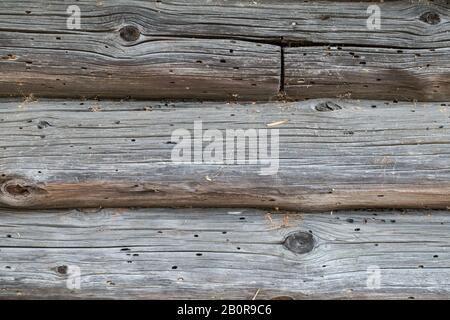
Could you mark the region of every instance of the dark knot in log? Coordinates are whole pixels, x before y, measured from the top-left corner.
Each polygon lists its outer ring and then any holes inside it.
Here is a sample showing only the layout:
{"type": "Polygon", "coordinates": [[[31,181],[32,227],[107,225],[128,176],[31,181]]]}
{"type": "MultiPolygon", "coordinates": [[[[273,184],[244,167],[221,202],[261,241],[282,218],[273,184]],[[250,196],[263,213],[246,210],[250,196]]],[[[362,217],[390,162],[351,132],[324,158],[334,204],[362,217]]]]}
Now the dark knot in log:
{"type": "Polygon", "coordinates": [[[9,206],[18,207],[30,205],[34,203],[37,199],[37,197],[47,193],[44,189],[32,183],[19,179],[11,179],[3,182],[0,186],[0,205],[3,204],[9,206]]]}
{"type": "Polygon", "coordinates": [[[316,105],[315,110],[321,112],[328,112],[332,111],[341,110],[342,108],[342,107],[333,102],[327,101],[328,102],[323,102],[316,105]]]}
{"type": "Polygon", "coordinates": [[[432,12],[426,12],[420,16],[420,19],[421,21],[431,25],[435,25],[440,23],[441,21],[439,14],[432,12]]]}
{"type": "Polygon", "coordinates": [[[287,249],[297,254],[304,254],[310,252],[314,247],[314,240],[313,235],[307,232],[303,232],[299,231],[288,235],[284,241],[283,246],[287,249]]]}
{"type": "Polygon", "coordinates": [[[138,40],[140,36],[140,31],[137,27],[129,25],[130,26],[124,26],[124,27],[120,29],[120,37],[124,40],[128,42],[133,42],[138,40]]]}

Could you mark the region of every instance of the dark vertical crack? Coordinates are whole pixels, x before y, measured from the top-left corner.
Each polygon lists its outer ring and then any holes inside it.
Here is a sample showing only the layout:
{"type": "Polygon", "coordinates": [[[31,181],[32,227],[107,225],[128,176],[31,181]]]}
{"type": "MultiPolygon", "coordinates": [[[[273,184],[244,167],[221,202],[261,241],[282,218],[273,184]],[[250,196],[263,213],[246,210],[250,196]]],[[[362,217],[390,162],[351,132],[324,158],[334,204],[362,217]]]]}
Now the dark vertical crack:
{"type": "Polygon", "coordinates": [[[279,94],[280,96],[284,96],[285,94],[285,90],[284,92],[285,86],[285,67],[284,46],[280,46],[280,73],[279,90],[279,94]]]}

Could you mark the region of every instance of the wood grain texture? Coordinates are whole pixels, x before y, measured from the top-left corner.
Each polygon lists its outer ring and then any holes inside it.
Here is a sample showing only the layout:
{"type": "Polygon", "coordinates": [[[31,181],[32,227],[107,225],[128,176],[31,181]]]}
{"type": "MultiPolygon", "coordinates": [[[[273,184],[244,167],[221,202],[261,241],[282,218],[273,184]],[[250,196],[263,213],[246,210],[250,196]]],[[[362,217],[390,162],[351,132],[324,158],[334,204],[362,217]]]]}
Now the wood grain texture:
{"type": "Polygon", "coordinates": [[[284,89],[288,97],[296,99],[334,97],[361,99],[381,99],[412,101],[443,101],[449,98],[450,92],[450,65],[448,60],[450,49],[436,49],[406,50],[394,49],[333,46],[335,47],[312,47],[284,48],[285,72],[285,82],[284,89]]]}
{"type": "Polygon", "coordinates": [[[178,99],[231,101],[276,100],[278,94],[286,92],[293,99],[329,97],[431,101],[450,100],[449,71],[448,59],[450,8],[448,1],[389,1],[377,4],[381,9],[381,30],[371,30],[367,28],[369,2],[275,1],[231,1],[213,0],[206,3],[202,0],[126,1],[122,0],[102,1],[84,0],[76,2],[81,10],[81,29],[72,30],[67,27],[68,3],[43,0],[42,1],[1,1],[0,6],[0,96],[26,96],[30,94],[42,97],[96,98],[178,99]],[[322,46],[327,44],[345,48],[337,53],[322,46]],[[285,48],[286,58],[281,51],[287,45],[300,46],[296,48],[285,48]],[[348,52],[358,52],[361,57],[349,56],[348,52]]]}
{"type": "MultiPolygon", "coordinates": [[[[12,101],[0,103],[0,205],[12,207],[52,208],[152,206],[257,207],[313,211],[355,208],[447,208],[450,204],[450,172],[448,161],[450,135],[449,126],[450,109],[447,103],[397,103],[378,101],[337,100],[333,102],[324,100],[312,100],[300,103],[237,104],[82,101],[12,101]],[[172,150],[177,146],[171,135],[177,129],[193,130],[195,121],[203,121],[203,130],[212,129],[223,132],[227,129],[279,129],[279,169],[272,175],[262,175],[263,169],[270,167],[268,162],[237,163],[235,154],[226,154],[223,162],[176,162],[171,161],[172,150]]],[[[255,150],[256,146],[246,143],[246,151],[255,150]]],[[[205,141],[202,147],[206,148],[210,142],[205,141]]]]}
{"type": "Polygon", "coordinates": [[[169,39],[153,41],[144,40],[131,46],[123,43],[122,39],[113,39],[100,33],[85,35],[72,34],[63,36],[58,35],[0,32],[0,96],[25,96],[29,95],[55,97],[92,97],[166,99],[247,100],[258,99],[269,100],[277,96],[280,84],[280,48],[270,45],[231,40],[205,40],[169,39]]]}
{"type": "Polygon", "coordinates": [[[272,299],[281,297],[299,299],[379,298],[388,299],[437,298],[448,299],[450,295],[449,269],[450,263],[450,217],[446,211],[381,212],[377,211],[341,212],[318,214],[271,214],[264,211],[245,209],[228,210],[224,209],[153,209],[129,210],[124,209],[93,212],[66,211],[22,212],[1,211],[0,216],[0,298],[42,298],[171,299],[272,299]],[[287,249],[285,239],[298,232],[312,235],[313,249],[305,253],[297,254],[287,249]],[[75,266],[81,269],[81,289],[69,290],[65,284],[75,266]],[[368,280],[374,269],[380,276],[379,286],[367,287],[368,280]]]}
{"type": "Polygon", "coordinates": [[[449,11],[450,5],[446,0],[426,1],[417,1],[413,0],[376,2],[354,1],[325,1],[269,0],[254,1],[234,0],[225,1],[221,0],[167,0],[157,1],[135,0],[131,1],[119,0],[100,1],[86,0],[76,1],[82,12],[82,28],[76,32],[66,29],[67,16],[66,11],[69,4],[57,1],[41,0],[27,0],[23,1],[5,0],[0,3],[0,29],[19,33],[24,32],[29,33],[78,34],[84,37],[96,33],[102,33],[106,36],[114,35],[125,25],[136,25],[147,37],[162,36],[249,39],[258,41],[289,42],[306,43],[304,42],[339,44],[419,48],[429,48],[448,47],[450,43],[449,30],[449,11]],[[370,15],[367,11],[369,4],[376,4],[380,7],[382,15],[381,29],[372,31],[367,28],[367,20],[370,15]]]}

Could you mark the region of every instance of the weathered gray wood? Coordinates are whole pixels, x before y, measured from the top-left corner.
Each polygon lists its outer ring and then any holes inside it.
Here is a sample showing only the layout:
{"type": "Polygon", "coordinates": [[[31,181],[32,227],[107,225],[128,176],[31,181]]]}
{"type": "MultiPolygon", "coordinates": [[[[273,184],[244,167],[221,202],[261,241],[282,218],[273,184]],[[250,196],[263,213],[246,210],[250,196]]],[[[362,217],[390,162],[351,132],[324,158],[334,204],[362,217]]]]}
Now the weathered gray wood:
{"type": "Polygon", "coordinates": [[[433,49],[411,50],[336,46],[330,47],[284,48],[285,74],[285,84],[284,88],[288,97],[296,99],[330,97],[373,99],[381,98],[394,100],[421,101],[442,101],[448,99],[450,92],[450,76],[449,49],[433,49]]]}
{"type": "Polygon", "coordinates": [[[76,2],[82,13],[82,23],[80,31],[67,30],[67,7],[73,3],[44,0],[27,0],[23,1],[5,0],[0,3],[0,29],[21,33],[50,33],[62,35],[78,34],[86,37],[98,32],[110,36],[111,44],[115,43],[117,33],[125,24],[138,26],[145,38],[159,36],[250,39],[260,41],[309,43],[322,43],[416,48],[445,47],[450,46],[449,25],[449,3],[444,0],[428,1],[412,0],[376,2],[354,1],[326,1],[266,0],[254,1],[232,0],[225,1],[221,0],[169,0],[157,1],[135,0],[111,0],[105,1],[81,0],[76,2]],[[381,10],[381,30],[371,30],[367,29],[367,20],[370,15],[367,11],[370,4],[377,4],[381,10]]]}
{"type": "MultiPolygon", "coordinates": [[[[0,202],[2,206],[44,208],[155,206],[253,207],[280,208],[297,210],[326,210],[370,207],[423,208],[445,208],[450,206],[450,171],[448,157],[450,150],[449,111],[448,104],[397,103],[378,101],[313,100],[300,103],[243,104],[128,102],[78,101],[13,101],[0,103],[0,202]],[[261,175],[263,169],[270,167],[267,162],[237,164],[234,156],[227,155],[224,163],[177,163],[170,160],[174,146],[171,136],[175,129],[193,130],[194,121],[203,121],[203,129],[217,129],[224,133],[226,129],[279,129],[279,170],[273,175],[261,175]]],[[[247,146],[247,150],[255,150],[257,145],[247,146]]],[[[210,144],[204,141],[203,148],[210,144]]]]}
{"type": "Polygon", "coordinates": [[[446,1],[389,1],[377,4],[381,9],[381,30],[368,30],[367,23],[369,2],[301,2],[286,0],[278,1],[208,1],[207,5],[203,0],[129,1],[120,0],[104,1],[83,0],[76,3],[81,9],[81,29],[73,30],[67,28],[68,3],[43,0],[1,1],[0,9],[0,96],[23,96],[112,98],[224,100],[275,100],[286,83],[286,92],[291,98],[320,97],[340,97],[429,101],[450,100],[448,61],[450,6],[446,1]],[[332,44],[352,47],[336,52],[317,45],[332,44]],[[292,44],[301,48],[286,48],[286,66],[283,62],[281,46],[292,44]],[[362,58],[346,55],[349,51],[363,52],[362,58]],[[403,53],[397,54],[398,48],[411,48],[403,53]],[[428,52],[429,48],[442,49],[428,52]]]}
{"type": "Polygon", "coordinates": [[[234,299],[269,299],[287,297],[298,299],[369,298],[405,299],[412,298],[437,298],[448,299],[450,295],[449,269],[450,263],[450,214],[441,211],[405,212],[344,212],[317,214],[269,214],[265,211],[242,209],[195,209],[177,210],[163,209],[123,210],[118,209],[87,213],[76,211],[16,212],[0,211],[0,298],[122,298],[191,299],[195,298],[234,299]],[[313,249],[298,255],[286,248],[285,239],[298,232],[312,235],[313,249]],[[74,265],[81,271],[81,289],[69,290],[66,285],[68,278],[73,278],[74,265]],[[379,283],[369,279],[379,273],[379,283]]]}
{"type": "Polygon", "coordinates": [[[36,96],[63,97],[89,97],[183,99],[233,100],[271,99],[277,96],[280,84],[280,48],[270,45],[230,40],[202,40],[168,39],[156,41],[143,40],[141,43],[132,45],[124,44],[117,33],[110,36],[96,32],[90,35],[71,34],[63,35],[36,34],[9,32],[0,32],[0,96],[26,96],[32,94],[36,96]]]}

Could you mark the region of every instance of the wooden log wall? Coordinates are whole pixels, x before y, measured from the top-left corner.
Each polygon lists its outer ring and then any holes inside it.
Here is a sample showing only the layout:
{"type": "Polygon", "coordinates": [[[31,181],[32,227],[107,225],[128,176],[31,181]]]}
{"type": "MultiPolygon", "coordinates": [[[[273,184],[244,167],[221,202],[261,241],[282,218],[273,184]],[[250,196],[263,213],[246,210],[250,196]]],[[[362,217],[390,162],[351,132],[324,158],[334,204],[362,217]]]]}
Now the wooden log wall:
{"type": "MultiPolygon", "coordinates": [[[[449,266],[450,149],[450,3],[446,0],[349,1],[293,0],[79,0],[74,3],[49,0],[1,0],[0,5],[0,298],[140,298],[280,299],[379,298],[402,299],[449,298],[449,266]],[[221,163],[173,162],[172,153],[180,144],[171,136],[176,129],[191,130],[201,120],[203,130],[279,130],[278,162],[237,163],[229,153],[221,163]],[[381,10],[381,29],[369,30],[367,6],[375,3],[381,10]],[[68,6],[75,3],[81,10],[80,28],[67,28],[68,6]],[[67,284],[74,266],[80,271],[82,289],[70,289],[67,284]],[[380,283],[374,288],[367,283],[370,272],[378,272],[380,283]],[[276,173],[266,176],[261,170],[275,164],[276,173]]],[[[254,151],[257,145],[245,144],[245,155],[254,151]]]]}

